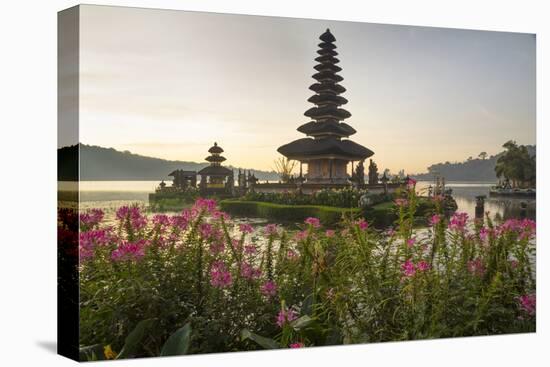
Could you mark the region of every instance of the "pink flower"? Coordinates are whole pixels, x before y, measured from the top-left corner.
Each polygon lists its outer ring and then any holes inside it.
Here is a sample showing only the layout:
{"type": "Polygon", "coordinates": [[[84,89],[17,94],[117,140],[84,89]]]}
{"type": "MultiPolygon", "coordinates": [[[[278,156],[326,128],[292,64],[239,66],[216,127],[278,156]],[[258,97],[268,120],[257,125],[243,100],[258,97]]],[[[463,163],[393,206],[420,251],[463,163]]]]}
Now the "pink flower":
{"type": "Polygon", "coordinates": [[[110,237],[105,230],[92,230],[85,232],[81,232],[79,235],[79,246],[80,260],[82,261],[87,260],[93,257],[96,246],[99,246],[108,244],[110,240],[110,237]]]}
{"type": "Polygon", "coordinates": [[[98,224],[102,221],[104,216],[104,212],[100,209],[94,209],[96,208],[89,210],[86,212],[79,215],[81,225],[87,228],[90,228],[98,224]]]}
{"type": "Polygon", "coordinates": [[[245,262],[243,262],[241,266],[241,274],[244,278],[249,279],[256,279],[260,277],[261,275],[261,269],[257,268],[255,268],[251,265],[245,262]]]}
{"type": "Polygon", "coordinates": [[[187,227],[189,222],[188,218],[182,215],[177,215],[170,217],[170,224],[174,227],[178,229],[184,231],[187,227]]]}
{"type": "Polygon", "coordinates": [[[145,240],[140,240],[132,243],[124,241],[111,253],[111,259],[116,262],[123,261],[138,261],[145,256],[145,248],[149,242],[145,240]]]}
{"type": "Polygon", "coordinates": [[[129,206],[121,206],[116,212],[116,217],[119,221],[124,222],[128,222],[134,230],[140,230],[144,228],[147,224],[147,218],[140,211],[139,207],[135,206],[127,207],[129,206]]]}
{"type": "Polygon", "coordinates": [[[419,261],[416,266],[418,271],[424,272],[430,269],[430,264],[428,262],[424,261],[419,261]]]}
{"type": "Polygon", "coordinates": [[[245,245],[244,250],[245,253],[251,255],[257,253],[257,249],[255,245],[253,244],[248,244],[250,245],[245,245]]]}
{"type": "Polygon", "coordinates": [[[297,319],[297,312],[292,309],[281,309],[278,314],[276,320],[277,325],[282,328],[285,325],[297,319]]]}
{"type": "Polygon", "coordinates": [[[201,223],[199,226],[199,232],[202,238],[205,239],[209,239],[213,233],[213,228],[211,224],[207,223],[201,223]]]}
{"type": "Polygon", "coordinates": [[[227,222],[228,221],[230,220],[230,215],[224,212],[220,211],[214,211],[212,215],[213,218],[216,219],[220,219],[220,218],[227,222]]]}
{"type": "Polygon", "coordinates": [[[307,217],[304,222],[307,224],[311,225],[314,228],[318,228],[321,226],[320,221],[318,218],[312,217],[307,217]]]}
{"type": "Polygon", "coordinates": [[[293,349],[300,348],[304,348],[305,346],[304,344],[300,342],[295,342],[297,343],[292,343],[288,346],[293,349]]]}
{"type": "Polygon", "coordinates": [[[231,274],[227,269],[226,265],[221,261],[217,261],[212,264],[210,272],[211,277],[210,282],[213,287],[220,288],[224,288],[230,286],[232,283],[232,278],[231,274]]]}
{"type": "Polygon", "coordinates": [[[416,238],[412,237],[414,238],[407,239],[406,243],[409,248],[412,248],[414,245],[416,241],[416,238]]]}
{"type": "Polygon", "coordinates": [[[308,231],[306,230],[302,230],[304,231],[298,231],[295,235],[294,237],[296,241],[302,241],[307,239],[309,235],[308,231]]]}
{"type": "Polygon", "coordinates": [[[409,190],[414,189],[415,185],[416,185],[417,181],[411,178],[409,178],[407,182],[407,187],[409,190]]]}
{"type": "Polygon", "coordinates": [[[517,260],[510,260],[510,266],[512,269],[516,269],[518,267],[519,263],[517,260]]]}
{"type": "Polygon", "coordinates": [[[444,200],[444,196],[442,195],[434,195],[433,198],[432,198],[434,202],[442,202],[444,200]]]}
{"type": "Polygon", "coordinates": [[[525,218],[527,219],[510,219],[506,221],[498,228],[502,231],[517,232],[521,240],[525,239],[529,239],[535,236],[536,229],[536,225],[535,221],[525,218]]]}
{"type": "Polygon", "coordinates": [[[441,219],[440,215],[436,214],[432,216],[429,221],[430,226],[434,226],[438,224],[441,220],[441,219]]]}
{"type": "Polygon", "coordinates": [[[262,285],[260,290],[263,295],[270,298],[275,296],[277,292],[277,286],[274,282],[269,280],[262,285]]]}
{"type": "Polygon", "coordinates": [[[362,219],[361,219],[356,222],[360,229],[364,231],[365,230],[368,228],[368,222],[366,220],[362,219]]]}
{"type": "Polygon", "coordinates": [[[480,277],[484,275],[486,270],[484,265],[481,259],[480,258],[476,258],[476,259],[468,261],[467,265],[468,269],[469,272],[473,275],[479,276],[480,277]]]}
{"type": "Polygon", "coordinates": [[[214,212],[216,208],[216,201],[212,199],[199,198],[195,201],[194,208],[199,211],[200,211],[204,210],[210,213],[214,212]]]}
{"type": "Polygon", "coordinates": [[[416,272],[416,268],[414,264],[411,260],[406,260],[401,266],[401,268],[405,277],[410,277],[414,276],[416,272]]]}
{"type": "Polygon", "coordinates": [[[388,228],[386,232],[387,236],[392,237],[396,234],[396,231],[392,228],[394,227],[389,227],[391,228],[388,228]]]}
{"type": "Polygon", "coordinates": [[[398,198],[395,200],[395,204],[399,207],[404,207],[408,205],[408,200],[403,198],[398,198]]]}
{"type": "Polygon", "coordinates": [[[331,238],[335,236],[335,232],[334,230],[330,230],[330,229],[326,231],[326,237],[331,238]]]}
{"type": "Polygon", "coordinates": [[[167,226],[170,224],[170,220],[169,217],[163,214],[155,214],[153,218],[153,223],[155,226],[159,226],[162,227],[167,226]]]}
{"type": "Polygon", "coordinates": [[[455,212],[449,222],[449,229],[454,230],[461,232],[463,232],[466,226],[468,218],[468,214],[467,213],[455,212]]]}
{"type": "Polygon", "coordinates": [[[290,260],[295,260],[298,256],[298,255],[294,250],[290,249],[288,250],[287,251],[287,258],[290,260]]]}
{"type": "Polygon", "coordinates": [[[485,227],[481,227],[479,231],[479,237],[481,241],[485,241],[488,237],[491,231],[491,230],[485,227]]]}
{"type": "Polygon", "coordinates": [[[529,316],[534,316],[536,312],[536,294],[532,293],[534,294],[528,294],[520,296],[518,300],[519,301],[520,309],[526,312],[529,316]]]}
{"type": "Polygon", "coordinates": [[[242,233],[252,233],[253,231],[253,227],[249,224],[241,224],[240,223],[239,228],[242,233]]]}
{"type": "Polygon", "coordinates": [[[220,241],[221,242],[215,241],[217,242],[212,242],[209,247],[209,250],[212,255],[216,255],[222,253],[225,249],[225,245],[224,243],[220,241]]]}
{"type": "Polygon", "coordinates": [[[278,234],[278,226],[275,224],[267,224],[264,228],[264,233],[269,236],[278,234]]]}

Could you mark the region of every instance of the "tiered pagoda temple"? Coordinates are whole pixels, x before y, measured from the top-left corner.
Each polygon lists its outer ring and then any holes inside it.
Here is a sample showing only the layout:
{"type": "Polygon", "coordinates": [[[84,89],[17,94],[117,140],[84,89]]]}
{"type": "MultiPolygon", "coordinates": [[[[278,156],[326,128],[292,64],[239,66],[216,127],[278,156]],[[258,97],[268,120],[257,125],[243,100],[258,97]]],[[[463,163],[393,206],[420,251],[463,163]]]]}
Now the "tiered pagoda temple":
{"type": "Polygon", "coordinates": [[[233,184],[233,171],[221,165],[221,163],[227,159],[220,154],[225,151],[215,143],[208,151],[210,155],[204,159],[211,164],[196,173],[201,176],[200,186],[201,192],[211,192],[231,190],[233,184]]]}
{"type": "Polygon", "coordinates": [[[339,83],[344,79],[337,73],[342,70],[338,65],[335,38],[328,28],[320,37],[319,50],[316,52],[320,55],[314,60],[319,63],[313,68],[317,71],[312,77],[317,81],[308,88],[316,93],[307,100],[315,105],[303,114],[313,120],[300,126],[297,130],[308,137],[299,139],[278,148],[278,152],[290,159],[300,161],[300,174],[302,178],[302,164],[307,163],[307,172],[304,177],[305,183],[320,184],[349,184],[349,177],[347,171],[348,163],[356,161],[362,161],[374,154],[371,150],[346,138],[356,133],[355,129],[342,121],[350,117],[351,113],[340,107],[349,101],[340,95],[347,90],[339,83]]]}

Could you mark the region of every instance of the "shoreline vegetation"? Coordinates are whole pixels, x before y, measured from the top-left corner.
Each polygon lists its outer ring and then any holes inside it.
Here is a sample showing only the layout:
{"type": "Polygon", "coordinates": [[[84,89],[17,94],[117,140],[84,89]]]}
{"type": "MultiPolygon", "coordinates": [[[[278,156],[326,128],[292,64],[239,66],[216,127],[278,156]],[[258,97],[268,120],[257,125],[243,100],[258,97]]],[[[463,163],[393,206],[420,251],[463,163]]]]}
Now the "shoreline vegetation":
{"type": "Polygon", "coordinates": [[[261,234],[252,236],[252,225],[245,223],[235,223],[214,200],[199,198],[192,207],[172,216],[161,214],[147,216],[137,207],[118,207],[115,225],[103,225],[103,212],[97,208],[77,213],[66,209],[59,212],[59,257],[79,256],[81,360],[93,360],[282,348],[296,348],[331,345],[529,332],[536,329],[535,236],[535,221],[512,219],[506,221],[470,220],[465,213],[454,213],[449,219],[443,214],[442,197],[433,197],[434,212],[422,234],[413,226],[420,199],[415,192],[414,183],[407,186],[403,196],[393,201],[397,216],[395,226],[380,231],[363,218],[345,218],[335,230],[324,226],[320,218],[308,216],[298,230],[287,230],[276,224],[267,224],[261,234]]]}
{"type": "MultiPolygon", "coordinates": [[[[165,175],[175,169],[194,170],[198,171],[208,164],[185,161],[173,161],[139,155],[127,151],[123,152],[114,149],[80,143],[80,157],[82,166],[87,168],[81,172],[80,179],[84,181],[133,181],[170,179],[165,175]]],[[[469,156],[464,162],[446,162],[433,164],[428,167],[426,173],[410,173],[410,177],[414,178],[420,181],[432,181],[435,172],[445,177],[447,181],[478,182],[496,182],[498,178],[495,172],[498,158],[502,156],[503,152],[491,156],[483,154],[475,158],[469,156]]],[[[78,145],[58,148],[58,162],[59,166],[58,179],[62,181],[75,181],[74,161],[78,145]]],[[[278,182],[281,178],[277,172],[252,169],[260,181],[278,182]]],[[[530,155],[535,156],[536,146],[527,144],[526,148],[530,155]]],[[[239,167],[228,166],[230,168],[239,169],[239,167]]]]}

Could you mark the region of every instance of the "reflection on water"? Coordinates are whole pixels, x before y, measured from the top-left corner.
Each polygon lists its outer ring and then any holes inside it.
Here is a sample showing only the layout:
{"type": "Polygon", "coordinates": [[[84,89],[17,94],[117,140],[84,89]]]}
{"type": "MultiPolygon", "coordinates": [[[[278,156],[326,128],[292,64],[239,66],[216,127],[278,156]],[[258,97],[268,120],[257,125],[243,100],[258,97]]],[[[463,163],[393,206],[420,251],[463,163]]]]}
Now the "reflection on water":
{"type": "MultiPolygon", "coordinates": [[[[158,183],[157,181],[80,181],[80,208],[98,207],[110,210],[129,203],[138,203],[145,206],[148,204],[148,194],[153,192],[158,183]]],[[[492,217],[496,215],[506,219],[520,216],[520,204],[524,201],[527,205],[527,217],[535,220],[536,212],[535,199],[499,198],[489,198],[489,189],[495,183],[479,182],[448,182],[447,186],[453,190],[453,194],[458,206],[458,211],[467,212],[472,219],[475,215],[475,196],[486,195],[485,210],[490,212],[492,217]]],[[[417,187],[420,194],[426,194],[430,182],[418,182],[417,187]]],[[[59,187],[60,191],[70,190],[70,183],[60,182],[59,187]]]]}
{"type": "MultiPolygon", "coordinates": [[[[535,199],[515,198],[489,197],[489,192],[490,188],[495,183],[479,182],[451,182],[446,183],[447,187],[452,189],[452,197],[456,200],[458,207],[457,211],[466,212],[471,218],[475,217],[476,196],[482,195],[486,195],[485,206],[485,211],[490,213],[491,217],[497,216],[503,219],[516,218],[520,217],[520,207],[522,202],[527,203],[527,209],[526,213],[528,218],[535,219],[536,215],[536,204],[535,199]]],[[[417,187],[421,194],[425,194],[431,182],[418,182],[417,187]]]]}

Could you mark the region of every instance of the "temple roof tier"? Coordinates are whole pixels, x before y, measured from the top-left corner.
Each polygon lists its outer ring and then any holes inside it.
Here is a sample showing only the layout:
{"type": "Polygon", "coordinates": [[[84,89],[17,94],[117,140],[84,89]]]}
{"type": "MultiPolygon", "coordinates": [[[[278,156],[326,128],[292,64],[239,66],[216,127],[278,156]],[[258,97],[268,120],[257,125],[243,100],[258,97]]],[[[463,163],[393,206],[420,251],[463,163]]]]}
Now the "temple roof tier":
{"type": "Polygon", "coordinates": [[[199,175],[214,176],[223,176],[223,177],[232,175],[233,171],[225,167],[221,166],[215,166],[209,165],[211,166],[207,166],[199,171],[198,172],[199,175]]]}
{"type": "Polygon", "coordinates": [[[337,58],[332,56],[318,56],[320,57],[316,57],[314,60],[320,63],[327,63],[336,64],[340,62],[341,61],[337,58]]]}
{"type": "Polygon", "coordinates": [[[317,93],[322,93],[339,94],[343,93],[347,90],[344,87],[338,84],[330,83],[315,83],[310,86],[309,89],[317,93]]]}
{"type": "Polygon", "coordinates": [[[216,155],[212,155],[207,157],[206,156],[205,160],[211,163],[220,163],[226,160],[226,158],[222,156],[216,155]]]}
{"type": "Polygon", "coordinates": [[[335,49],[338,47],[332,43],[324,42],[322,42],[318,44],[318,47],[322,49],[335,49]]]}
{"type": "Polygon", "coordinates": [[[321,56],[331,56],[333,57],[339,55],[337,54],[339,53],[332,49],[320,49],[316,52],[321,56]]]}
{"type": "Polygon", "coordinates": [[[209,153],[220,154],[224,152],[224,151],[220,146],[219,147],[215,141],[214,146],[212,146],[208,151],[209,153]]]}
{"type": "Polygon", "coordinates": [[[343,77],[332,72],[328,71],[322,71],[324,72],[319,72],[312,75],[312,79],[313,78],[320,82],[327,81],[337,83],[343,81],[343,77]]]}
{"type": "Polygon", "coordinates": [[[327,119],[342,120],[351,117],[351,113],[344,109],[333,107],[335,106],[324,106],[320,107],[313,107],[307,110],[304,115],[311,118],[315,120],[322,119],[327,119]]]}
{"type": "Polygon", "coordinates": [[[315,94],[308,99],[308,102],[310,102],[315,104],[319,106],[324,105],[330,104],[333,105],[338,106],[346,104],[348,101],[347,99],[341,96],[338,96],[334,94],[315,94]]]}
{"type": "Polygon", "coordinates": [[[339,72],[343,69],[339,67],[339,66],[331,64],[323,63],[325,64],[319,64],[315,66],[314,67],[315,70],[320,71],[331,71],[335,73],[339,72]]]}
{"type": "Polygon", "coordinates": [[[331,121],[318,121],[320,122],[313,121],[309,122],[298,127],[298,131],[310,136],[315,136],[332,135],[342,137],[347,137],[352,135],[356,133],[356,130],[349,125],[345,123],[340,123],[337,121],[333,120],[331,121]]]}
{"type": "Polygon", "coordinates": [[[336,41],[335,37],[332,34],[328,28],[327,29],[327,30],[318,38],[324,42],[331,43],[336,41]]]}
{"type": "Polygon", "coordinates": [[[371,150],[356,143],[350,140],[341,140],[333,138],[318,139],[306,138],[301,138],[278,148],[278,152],[290,159],[302,161],[310,159],[315,159],[325,157],[337,159],[358,160],[366,159],[374,154],[371,150]]]}

